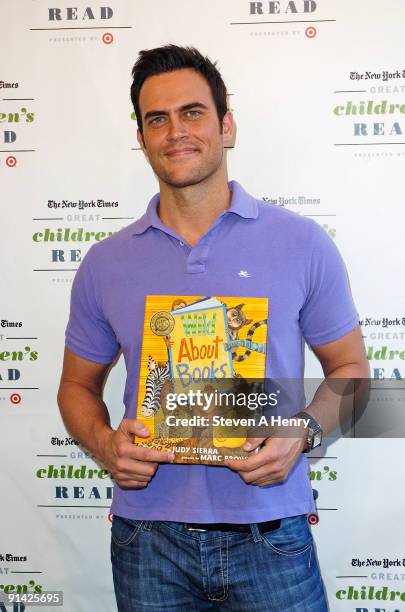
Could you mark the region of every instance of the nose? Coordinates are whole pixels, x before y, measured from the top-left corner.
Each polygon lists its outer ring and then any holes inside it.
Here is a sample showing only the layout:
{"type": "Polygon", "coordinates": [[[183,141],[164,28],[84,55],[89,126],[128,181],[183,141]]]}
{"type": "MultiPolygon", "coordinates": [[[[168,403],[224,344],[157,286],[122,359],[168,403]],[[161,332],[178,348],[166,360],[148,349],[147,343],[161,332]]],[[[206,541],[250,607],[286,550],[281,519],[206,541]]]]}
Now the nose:
{"type": "Polygon", "coordinates": [[[168,124],[167,139],[171,142],[180,140],[188,135],[187,129],[185,124],[179,116],[174,115],[169,118],[168,124]]]}

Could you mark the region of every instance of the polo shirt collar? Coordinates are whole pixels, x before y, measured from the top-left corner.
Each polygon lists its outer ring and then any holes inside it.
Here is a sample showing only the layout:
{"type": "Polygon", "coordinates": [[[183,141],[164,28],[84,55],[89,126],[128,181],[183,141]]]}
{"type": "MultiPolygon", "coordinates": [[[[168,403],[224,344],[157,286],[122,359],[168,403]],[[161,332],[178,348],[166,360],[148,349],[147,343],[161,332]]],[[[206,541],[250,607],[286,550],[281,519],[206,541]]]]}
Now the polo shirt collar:
{"type": "MultiPolygon", "coordinates": [[[[256,219],[258,216],[258,204],[256,199],[245,191],[241,185],[235,181],[230,181],[228,184],[232,194],[231,204],[230,208],[223,212],[222,215],[232,213],[246,219],[256,219]]],[[[150,201],[144,215],[133,224],[133,234],[138,235],[144,233],[150,226],[167,232],[167,227],[161,221],[158,215],[157,211],[160,199],[159,192],[150,201]]]]}
{"type": "Polygon", "coordinates": [[[224,212],[224,214],[233,213],[247,219],[256,219],[258,216],[258,203],[256,199],[245,191],[239,183],[235,181],[230,181],[228,184],[232,194],[231,207],[224,212]]]}

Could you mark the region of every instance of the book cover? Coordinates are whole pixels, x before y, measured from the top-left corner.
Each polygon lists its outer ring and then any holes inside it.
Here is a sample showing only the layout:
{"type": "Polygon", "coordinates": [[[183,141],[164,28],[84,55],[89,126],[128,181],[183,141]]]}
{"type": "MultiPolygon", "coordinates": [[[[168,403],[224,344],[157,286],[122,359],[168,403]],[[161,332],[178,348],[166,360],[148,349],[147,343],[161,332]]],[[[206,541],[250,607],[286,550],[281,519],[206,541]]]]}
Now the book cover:
{"type": "Polygon", "coordinates": [[[202,463],[212,465],[222,464],[226,457],[240,459],[250,456],[242,447],[247,438],[252,419],[251,407],[246,405],[247,390],[252,388],[248,381],[263,381],[265,374],[268,305],[268,298],[205,296],[180,296],[157,295],[146,296],[137,410],[137,418],[142,421],[152,434],[147,438],[135,437],[135,443],[149,448],[174,451],[176,463],[202,463]]]}

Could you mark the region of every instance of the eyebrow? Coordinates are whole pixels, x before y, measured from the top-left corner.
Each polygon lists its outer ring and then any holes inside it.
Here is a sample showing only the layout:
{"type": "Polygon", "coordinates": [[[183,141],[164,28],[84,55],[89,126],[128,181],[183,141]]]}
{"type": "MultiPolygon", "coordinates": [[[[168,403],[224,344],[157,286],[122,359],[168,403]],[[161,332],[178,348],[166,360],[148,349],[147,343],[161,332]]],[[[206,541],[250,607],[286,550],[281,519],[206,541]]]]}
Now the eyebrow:
{"type": "MultiPolygon", "coordinates": [[[[208,107],[204,104],[200,102],[194,102],[181,106],[178,110],[182,112],[189,110],[196,109],[194,108],[208,109],[208,107]]],[[[164,115],[168,116],[168,111],[164,110],[154,110],[146,113],[143,120],[147,120],[149,118],[164,115]]]]}

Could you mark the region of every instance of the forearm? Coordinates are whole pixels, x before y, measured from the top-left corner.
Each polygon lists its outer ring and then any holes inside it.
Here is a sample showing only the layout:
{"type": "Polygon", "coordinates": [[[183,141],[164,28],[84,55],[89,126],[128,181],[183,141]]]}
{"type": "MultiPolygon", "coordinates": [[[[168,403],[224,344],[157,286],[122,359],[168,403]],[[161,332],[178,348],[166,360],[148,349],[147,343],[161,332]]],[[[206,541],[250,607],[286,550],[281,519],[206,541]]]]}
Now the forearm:
{"type": "Polygon", "coordinates": [[[358,363],[345,364],[328,373],[327,377],[322,382],[316,391],[313,399],[305,410],[309,414],[321,425],[324,435],[329,433],[342,426],[352,418],[354,410],[362,409],[367,400],[369,381],[369,367],[365,360],[358,363]]]}
{"type": "Polygon", "coordinates": [[[58,394],[58,402],[62,418],[66,427],[73,436],[93,455],[102,462],[104,459],[103,449],[105,448],[108,437],[112,434],[109,415],[107,408],[100,395],[95,391],[85,387],[77,382],[62,382],[58,394]]]}

